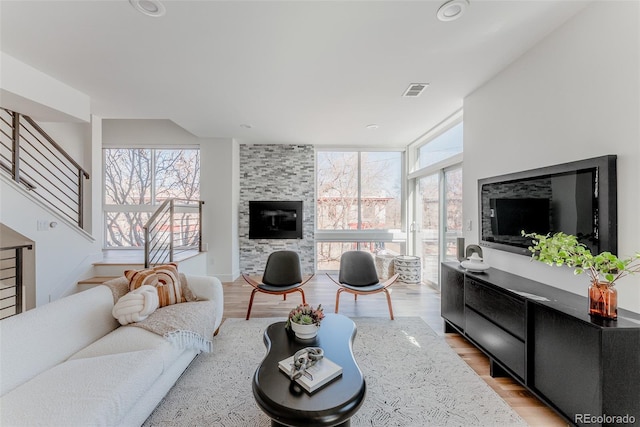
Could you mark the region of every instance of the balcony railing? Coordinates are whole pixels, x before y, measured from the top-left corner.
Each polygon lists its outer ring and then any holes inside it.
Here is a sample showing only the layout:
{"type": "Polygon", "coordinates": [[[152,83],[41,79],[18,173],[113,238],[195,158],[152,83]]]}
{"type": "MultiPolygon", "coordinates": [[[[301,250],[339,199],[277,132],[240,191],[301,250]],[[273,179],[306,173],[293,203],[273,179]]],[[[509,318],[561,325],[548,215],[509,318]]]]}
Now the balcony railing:
{"type": "Polygon", "coordinates": [[[23,249],[31,250],[33,245],[21,245],[19,246],[10,246],[0,248],[0,319],[12,316],[23,312],[23,273],[24,269],[23,264],[23,249]]]}
{"type": "Polygon", "coordinates": [[[145,269],[150,266],[174,261],[179,256],[187,255],[191,252],[196,253],[202,251],[202,209],[203,201],[192,201],[181,199],[167,199],[159,207],[144,226],[145,238],[145,269]]]}
{"type": "Polygon", "coordinates": [[[31,194],[63,217],[83,229],[83,198],[84,180],[89,178],[89,174],[75,161],[38,125],[29,117],[0,107],[0,170],[10,176],[12,180],[24,186],[31,194]]]}

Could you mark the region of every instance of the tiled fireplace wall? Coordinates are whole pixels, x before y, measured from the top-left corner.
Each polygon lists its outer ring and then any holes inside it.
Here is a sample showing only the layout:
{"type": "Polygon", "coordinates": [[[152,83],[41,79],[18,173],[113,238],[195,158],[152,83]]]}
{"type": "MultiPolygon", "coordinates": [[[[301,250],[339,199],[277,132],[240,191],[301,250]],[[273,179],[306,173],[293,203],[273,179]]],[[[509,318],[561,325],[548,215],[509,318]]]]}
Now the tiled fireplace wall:
{"type": "Polygon", "coordinates": [[[314,247],[315,200],[315,153],[312,145],[261,145],[240,144],[239,244],[240,248],[240,272],[261,276],[269,253],[278,250],[293,250],[299,253],[304,276],[315,272],[314,247]],[[249,239],[249,203],[253,201],[303,201],[303,239],[249,239]]]}

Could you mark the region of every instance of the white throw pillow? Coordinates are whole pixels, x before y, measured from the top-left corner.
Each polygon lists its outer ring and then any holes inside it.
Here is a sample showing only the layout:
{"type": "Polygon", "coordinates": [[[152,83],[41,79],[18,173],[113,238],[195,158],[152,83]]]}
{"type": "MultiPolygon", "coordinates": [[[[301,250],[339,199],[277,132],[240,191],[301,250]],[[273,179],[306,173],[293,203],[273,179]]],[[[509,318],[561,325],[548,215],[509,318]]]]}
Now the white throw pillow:
{"type": "Polygon", "coordinates": [[[112,309],[113,316],[118,320],[121,325],[127,325],[127,324],[141,321],[145,319],[159,307],[159,300],[157,291],[155,287],[150,285],[144,285],[121,297],[112,309]]]}

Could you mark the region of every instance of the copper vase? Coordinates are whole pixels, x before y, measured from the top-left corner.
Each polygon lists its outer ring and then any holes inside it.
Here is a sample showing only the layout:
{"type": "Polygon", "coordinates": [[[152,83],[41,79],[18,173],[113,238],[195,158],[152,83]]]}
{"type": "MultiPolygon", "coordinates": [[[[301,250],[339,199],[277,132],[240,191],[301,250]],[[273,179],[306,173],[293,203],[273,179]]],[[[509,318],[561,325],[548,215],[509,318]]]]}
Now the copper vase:
{"type": "Polygon", "coordinates": [[[617,290],[607,282],[593,282],[589,288],[589,314],[592,315],[614,320],[617,319],[617,290]]]}

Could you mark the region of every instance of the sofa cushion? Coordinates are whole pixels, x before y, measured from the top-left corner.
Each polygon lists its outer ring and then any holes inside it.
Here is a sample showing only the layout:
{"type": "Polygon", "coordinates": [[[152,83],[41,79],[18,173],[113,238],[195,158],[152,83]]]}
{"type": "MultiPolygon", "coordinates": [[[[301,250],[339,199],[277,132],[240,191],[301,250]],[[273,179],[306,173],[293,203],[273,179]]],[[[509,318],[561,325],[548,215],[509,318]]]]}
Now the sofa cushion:
{"type": "Polygon", "coordinates": [[[119,324],[111,313],[114,302],[110,288],[99,286],[60,299],[25,312],[2,320],[0,324],[0,347],[2,351],[0,367],[0,396],[38,374],[64,361],[75,353],[117,328],[119,324]]]}
{"type": "Polygon", "coordinates": [[[146,392],[162,373],[162,361],[157,351],[146,350],[135,352],[112,354],[98,357],[69,360],[46,371],[0,398],[0,424],[8,426],[49,426],[54,419],[57,426],[109,426],[118,425],[121,417],[129,411],[142,395],[146,392]]]}
{"type": "Polygon", "coordinates": [[[181,281],[181,277],[178,271],[178,267],[176,263],[170,263],[155,266],[149,269],[141,270],[126,270],[124,274],[129,280],[129,290],[132,291],[144,285],[151,285],[157,288],[159,300],[159,306],[163,307],[174,304],[196,300],[196,298],[188,288],[186,282],[181,281]]]}
{"type": "Polygon", "coordinates": [[[184,297],[176,263],[171,263],[170,264],[160,265],[153,267],[158,277],[158,294],[160,302],[160,307],[164,307],[168,305],[179,303],[186,302],[186,298],[184,297]]]}
{"type": "Polygon", "coordinates": [[[158,277],[153,269],[145,269],[141,270],[125,270],[124,275],[129,281],[129,291],[132,291],[142,286],[147,285],[156,287],[158,284],[158,277]]]}
{"type": "Polygon", "coordinates": [[[113,354],[117,354],[147,350],[155,350],[161,358],[163,362],[163,368],[166,369],[175,361],[184,350],[180,349],[173,345],[166,339],[161,336],[147,330],[140,328],[128,326],[124,326],[117,329],[71,356],[68,360],[73,360],[83,358],[91,358],[113,354]]]}

